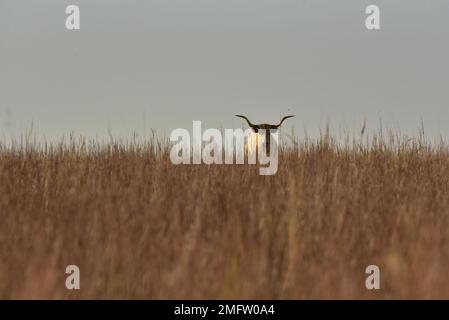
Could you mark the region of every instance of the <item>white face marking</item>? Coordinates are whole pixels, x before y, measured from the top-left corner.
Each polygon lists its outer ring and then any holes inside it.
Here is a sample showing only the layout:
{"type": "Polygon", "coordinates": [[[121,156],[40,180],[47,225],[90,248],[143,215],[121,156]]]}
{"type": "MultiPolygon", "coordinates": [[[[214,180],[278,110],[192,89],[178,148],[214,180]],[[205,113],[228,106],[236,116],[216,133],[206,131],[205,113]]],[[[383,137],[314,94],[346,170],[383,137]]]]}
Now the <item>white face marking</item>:
{"type": "Polygon", "coordinates": [[[253,132],[248,136],[248,140],[245,146],[245,151],[248,152],[257,152],[257,146],[259,145],[259,141],[261,141],[261,137],[260,133],[253,132]]]}

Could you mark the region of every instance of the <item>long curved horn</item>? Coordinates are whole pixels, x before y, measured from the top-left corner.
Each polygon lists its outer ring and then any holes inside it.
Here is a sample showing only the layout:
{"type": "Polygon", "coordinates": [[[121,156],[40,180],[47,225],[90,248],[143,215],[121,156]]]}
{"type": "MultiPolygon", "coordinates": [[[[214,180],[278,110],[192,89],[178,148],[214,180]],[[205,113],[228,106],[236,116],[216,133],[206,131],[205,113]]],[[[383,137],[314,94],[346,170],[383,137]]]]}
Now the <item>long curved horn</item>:
{"type": "Polygon", "coordinates": [[[248,118],[242,115],[236,115],[234,116],[239,117],[245,119],[250,127],[254,129],[256,128],[256,125],[252,124],[248,118]]]}
{"type": "Polygon", "coordinates": [[[286,119],[291,118],[296,116],[294,115],[290,115],[288,116],[284,116],[281,120],[279,124],[274,127],[279,128],[286,119]]]}

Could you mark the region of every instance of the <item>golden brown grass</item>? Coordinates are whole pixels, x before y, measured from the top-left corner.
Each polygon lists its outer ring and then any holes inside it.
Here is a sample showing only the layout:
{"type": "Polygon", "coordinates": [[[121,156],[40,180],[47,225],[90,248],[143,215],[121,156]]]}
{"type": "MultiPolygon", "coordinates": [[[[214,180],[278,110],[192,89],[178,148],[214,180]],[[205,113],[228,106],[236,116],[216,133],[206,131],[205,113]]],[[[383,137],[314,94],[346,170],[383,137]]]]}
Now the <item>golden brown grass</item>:
{"type": "Polygon", "coordinates": [[[0,146],[0,298],[71,298],[208,299],[411,298],[449,298],[449,153],[446,144],[429,144],[421,137],[415,140],[377,136],[369,142],[354,141],[338,144],[326,135],[315,142],[307,140],[282,149],[278,174],[271,176],[259,176],[257,166],[239,165],[199,165],[175,166],[171,164],[166,143],[114,142],[103,144],[81,140],[49,145],[39,145],[26,142],[0,146]],[[65,267],[74,263],[81,268],[81,291],[68,291],[65,287],[65,267]],[[365,290],[365,267],[372,263],[381,268],[381,291],[365,290]]]}

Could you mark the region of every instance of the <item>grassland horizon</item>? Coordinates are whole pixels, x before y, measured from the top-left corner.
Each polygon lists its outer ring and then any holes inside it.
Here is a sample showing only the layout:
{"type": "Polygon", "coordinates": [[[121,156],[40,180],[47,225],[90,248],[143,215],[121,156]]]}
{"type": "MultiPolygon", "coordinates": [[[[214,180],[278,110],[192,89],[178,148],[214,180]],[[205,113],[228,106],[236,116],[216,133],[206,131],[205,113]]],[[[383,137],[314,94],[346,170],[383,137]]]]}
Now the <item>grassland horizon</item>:
{"type": "Polygon", "coordinates": [[[169,156],[170,145],[167,139],[159,139],[154,135],[146,140],[131,139],[100,141],[71,137],[60,142],[35,142],[29,132],[16,141],[0,143],[0,299],[373,299],[449,299],[449,196],[449,144],[444,140],[429,142],[422,131],[415,137],[407,137],[393,131],[355,138],[335,139],[325,129],[318,139],[290,137],[279,149],[279,170],[274,176],[260,176],[255,165],[172,165],[169,156]],[[80,267],[82,289],[71,291],[65,288],[65,267],[74,264],[80,267]],[[381,290],[367,290],[365,268],[374,264],[381,269],[381,290]]]}

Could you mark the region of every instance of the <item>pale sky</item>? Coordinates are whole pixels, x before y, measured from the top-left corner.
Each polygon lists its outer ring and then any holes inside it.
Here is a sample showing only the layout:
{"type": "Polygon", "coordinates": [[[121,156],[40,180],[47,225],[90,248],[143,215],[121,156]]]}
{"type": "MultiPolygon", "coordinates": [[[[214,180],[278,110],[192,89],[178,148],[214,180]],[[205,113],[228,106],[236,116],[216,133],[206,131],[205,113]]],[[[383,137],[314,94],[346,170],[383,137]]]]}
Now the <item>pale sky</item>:
{"type": "Polygon", "coordinates": [[[16,136],[33,123],[36,132],[53,138],[71,131],[93,137],[106,135],[108,128],[117,136],[129,137],[134,131],[140,134],[154,129],[163,135],[176,128],[191,129],[193,120],[202,120],[205,127],[239,128],[243,122],[233,114],[245,114],[256,122],[277,122],[282,115],[295,114],[296,118],[288,120],[285,131],[293,127],[301,136],[305,127],[312,136],[330,119],[333,130],[358,130],[366,117],[369,129],[377,129],[379,120],[406,133],[416,132],[422,117],[427,134],[449,136],[449,0],[420,1],[414,0],[308,0],[76,0],[0,0],[0,137],[16,136]],[[365,7],[374,3],[381,8],[381,31],[368,31],[365,27],[365,7]],[[79,5],[81,12],[81,30],[69,31],[65,28],[65,7],[70,4],[79,5]]]}

